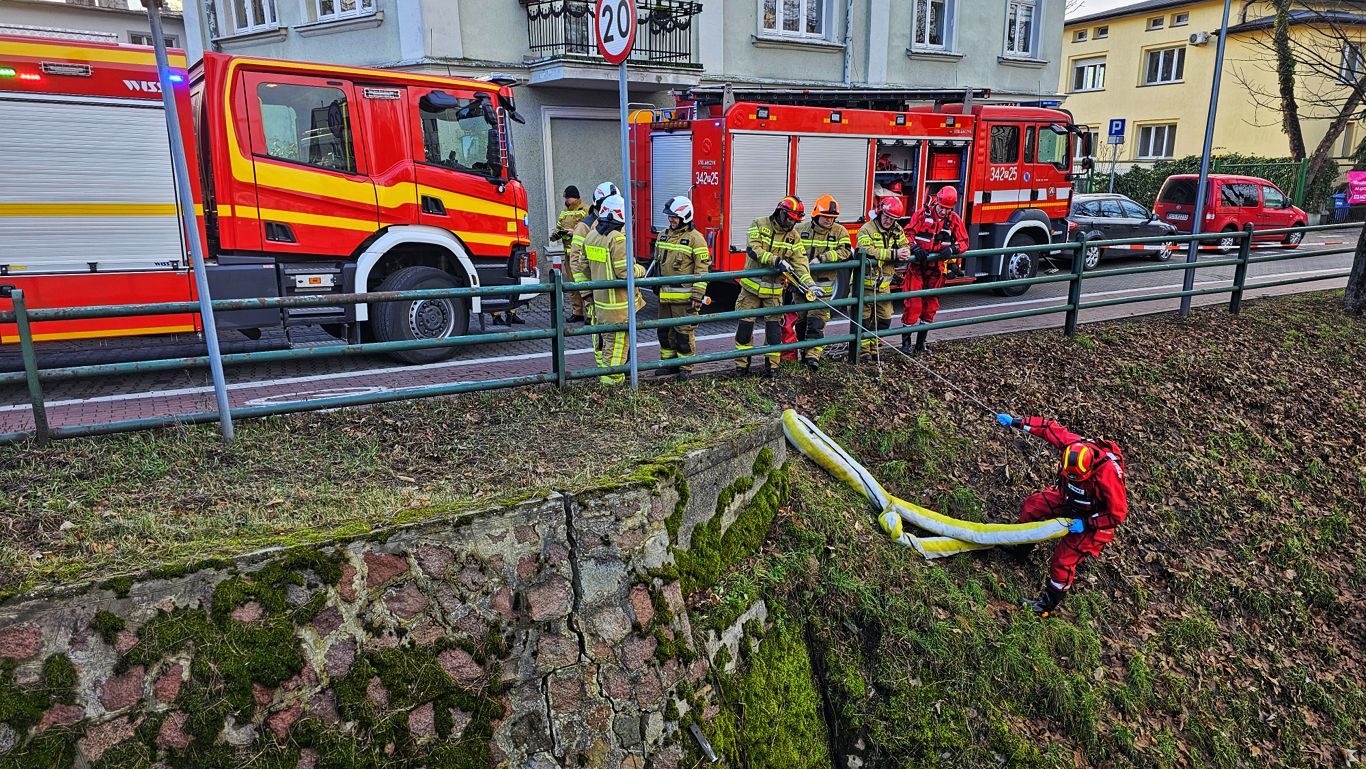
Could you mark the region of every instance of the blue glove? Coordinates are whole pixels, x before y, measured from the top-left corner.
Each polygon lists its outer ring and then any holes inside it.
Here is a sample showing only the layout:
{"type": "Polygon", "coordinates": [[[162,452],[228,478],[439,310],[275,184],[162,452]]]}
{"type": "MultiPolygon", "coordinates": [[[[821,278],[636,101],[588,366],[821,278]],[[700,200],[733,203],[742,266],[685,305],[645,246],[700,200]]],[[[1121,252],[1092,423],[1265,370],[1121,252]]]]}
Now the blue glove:
{"type": "Polygon", "coordinates": [[[1069,532],[1074,533],[1083,533],[1085,530],[1085,521],[1081,519],[1074,519],[1069,526],[1069,532]]]}
{"type": "Polygon", "coordinates": [[[1009,427],[1018,426],[1020,420],[1012,417],[1004,413],[997,413],[996,416],[998,423],[1005,427],[1009,427]]]}

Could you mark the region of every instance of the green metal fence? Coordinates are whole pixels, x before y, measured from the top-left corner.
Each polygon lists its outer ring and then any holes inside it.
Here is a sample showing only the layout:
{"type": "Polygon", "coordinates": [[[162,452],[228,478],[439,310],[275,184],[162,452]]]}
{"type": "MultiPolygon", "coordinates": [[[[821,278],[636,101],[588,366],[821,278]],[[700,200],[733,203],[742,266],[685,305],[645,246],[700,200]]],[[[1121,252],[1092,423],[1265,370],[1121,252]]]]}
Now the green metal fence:
{"type": "MultiPolygon", "coordinates": [[[[1070,257],[1071,271],[1020,279],[877,295],[877,301],[901,301],[914,297],[939,297],[994,288],[1069,283],[1065,304],[922,324],[914,328],[928,331],[1064,313],[1064,334],[1075,334],[1081,311],[1118,305],[1228,293],[1230,313],[1238,313],[1244,291],[1348,277],[1350,270],[1248,283],[1248,265],[1354,252],[1354,247],[1253,255],[1252,231],[1238,233],[1236,253],[1188,263],[1176,261],[1133,267],[1085,271],[1082,258],[1088,246],[1113,247],[1137,245],[1156,247],[1200,241],[1205,251],[1227,233],[1088,242],[1085,237],[1066,243],[969,251],[966,255],[984,257],[1033,252],[1053,258],[1070,257]],[[1236,269],[1231,285],[1082,301],[1082,284],[1088,280],[1153,272],[1186,271],[1231,266],[1236,269]]],[[[323,345],[303,348],[223,354],[224,366],[278,361],[379,354],[418,349],[550,340],[551,371],[479,381],[432,385],[230,409],[233,418],[255,417],[541,384],[568,385],[571,381],[628,372],[629,365],[572,369],[566,359],[566,342],[573,337],[626,331],[626,323],[567,327],[564,298],[566,292],[625,287],[625,280],[568,283],[556,271],[548,283],[514,286],[420,290],[322,296],[213,300],[216,312],[414,300],[538,294],[551,298],[550,328],[423,340],[323,345]]],[[[73,426],[49,426],[42,385],[54,381],[208,367],[207,355],[41,369],[31,327],[34,322],[198,312],[197,302],[40,309],[28,309],[22,290],[12,291],[13,311],[0,313],[0,323],[16,323],[24,370],[0,373],[0,385],[26,385],[32,409],[34,429],[0,434],[0,445],[31,439],[41,444],[51,440],[219,420],[216,410],[73,426]]],[[[657,361],[638,361],[639,371],[718,361],[812,347],[848,344],[850,363],[857,363],[861,343],[868,338],[900,336],[907,328],[867,329],[859,323],[866,303],[861,288],[867,262],[856,260],[812,267],[813,272],[850,270],[849,297],[749,310],[736,310],[703,315],[700,322],[748,319],[826,308],[851,320],[848,333],[744,350],[728,350],[657,361]]],[[[731,280],[777,274],[773,268],[683,276],[643,278],[635,282],[641,289],[705,281],[731,280]]],[[[698,317],[638,321],[637,332],[699,323],[698,317]]],[[[1355,223],[1257,231],[1256,237],[1352,228],[1355,223]]]]}

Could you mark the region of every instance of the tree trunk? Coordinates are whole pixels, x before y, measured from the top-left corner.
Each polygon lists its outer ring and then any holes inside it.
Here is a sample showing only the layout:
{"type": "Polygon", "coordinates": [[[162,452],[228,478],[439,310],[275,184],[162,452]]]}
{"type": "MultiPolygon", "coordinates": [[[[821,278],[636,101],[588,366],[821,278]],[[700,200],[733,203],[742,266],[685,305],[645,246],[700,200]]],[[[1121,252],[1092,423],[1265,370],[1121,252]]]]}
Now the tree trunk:
{"type": "Polygon", "coordinates": [[[1358,82],[1347,99],[1339,113],[1330,123],[1323,137],[1309,157],[1306,175],[1306,188],[1332,156],[1334,145],[1348,125],[1352,122],[1362,102],[1362,82],[1358,82]]]}
{"type": "Polygon", "coordinates": [[[1345,308],[1348,313],[1360,316],[1366,313],[1366,228],[1363,228],[1357,244],[1351,273],[1348,280],[1345,295],[1345,308]]]}
{"type": "Polygon", "coordinates": [[[1290,47],[1290,6],[1294,0],[1274,0],[1275,13],[1274,30],[1274,45],[1276,57],[1279,96],[1284,131],[1288,138],[1291,157],[1295,160],[1302,160],[1308,155],[1301,128],[1295,91],[1295,78],[1296,62],[1290,47]]]}

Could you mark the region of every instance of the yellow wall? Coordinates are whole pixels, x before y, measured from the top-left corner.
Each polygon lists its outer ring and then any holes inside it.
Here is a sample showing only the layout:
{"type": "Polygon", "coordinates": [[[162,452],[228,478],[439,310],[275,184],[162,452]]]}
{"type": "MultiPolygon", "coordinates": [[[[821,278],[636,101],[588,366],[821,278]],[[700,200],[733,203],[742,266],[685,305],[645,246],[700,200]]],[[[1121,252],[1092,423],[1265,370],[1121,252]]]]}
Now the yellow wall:
{"type": "MultiPolygon", "coordinates": [[[[1199,155],[1202,149],[1217,43],[1215,34],[1204,46],[1189,46],[1188,37],[1196,31],[1217,31],[1222,17],[1222,0],[1210,0],[1128,16],[1067,25],[1064,30],[1063,57],[1060,92],[1066,94],[1063,106],[1072,112],[1078,123],[1090,125],[1100,133],[1097,157],[1108,161],[1112,149],[1104,144],[1109,119],[1127,118],[1126,141],[1119,154],[1119,163],[1138,161],[1139,129],[1146,124],[1175,123],[1177,127],[1173,157],[1199,155]],[[1142,84],[1149,50],[1184,44],[1185,48],[1184,76],[1181,82],[1155,85],[1142,84]],[[1073,92],[1073,62],[1100,55],[1106,56],[1105,88],[1099,91],[1073,92]],[[1147,30],[1148,19],[1163,15],[1165,26],[1159,30],[1147,30]],[[1173,28],[1172,24],[1177,13],[1189,13],[1189,24],[1173,28]],[[1107,39],[1093,39],[1097,27],[1109,26],[1107,39]],[[1087,29],[1087,42],[1075,42],[1075,32],[1087,29]]],[[[1251,42],[1254,36],[1269,36],[1269,31],[1232,34],[1226,50],[1214,140],[1214,153],[1238,153],[1271,156],[1289,156],[1289,141],[1280,128],[1280,113],[1263,98],[1252,97],[1246,84],[1263,94],[1276,94],[1274,63],[1266,49],[1251,42]]],[[[1311,152],[1325,133],[1328,120],[1301,119],[1307,150],[1311,152]]],[[[1346,140],[1353,146],[1364,137],[1361,126],[1354,126],[1346,140]]],[[[1322,89],[1322,82],[1300,83],[1297,92],[1322,89]]],[[[1242,7],[1235,1],[1230,26],[1237,25],[1242,7]]],[[[1263,16],[1262,9],[1254,6],[1246,10],[1249,19],[1263,16]]],[[[1332,155],[1340,156],[1344,137],[1338,137],[1332,155]]],[[[1294,35],[1314,34],[1305,28],[1292,28],[1294,35]]]]}

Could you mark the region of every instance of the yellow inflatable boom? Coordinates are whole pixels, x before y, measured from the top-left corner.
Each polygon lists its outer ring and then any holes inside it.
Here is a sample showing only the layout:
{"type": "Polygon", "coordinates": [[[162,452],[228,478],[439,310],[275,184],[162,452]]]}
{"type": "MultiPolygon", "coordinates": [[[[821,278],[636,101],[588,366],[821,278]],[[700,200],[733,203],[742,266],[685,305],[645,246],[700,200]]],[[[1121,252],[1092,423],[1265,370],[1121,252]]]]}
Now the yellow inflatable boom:
{"type": "Polygon", "coordinates": [[[890,495],[870,473],[808,419],[789,409],[782,414],[785,435],[790,443],[837,478],[865,496],[879,510],[879,524],[893,540],[915,549],[926,558],[937,558],[994,546],[1033,543],[1062,537],[1079,524],[1072,518],[1058,518],[1029,523],[1003,524],[985,524],[955,519],[890,495]],[[905,531],[903,522],[938,536],[916,537],[905,531]]]}

